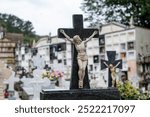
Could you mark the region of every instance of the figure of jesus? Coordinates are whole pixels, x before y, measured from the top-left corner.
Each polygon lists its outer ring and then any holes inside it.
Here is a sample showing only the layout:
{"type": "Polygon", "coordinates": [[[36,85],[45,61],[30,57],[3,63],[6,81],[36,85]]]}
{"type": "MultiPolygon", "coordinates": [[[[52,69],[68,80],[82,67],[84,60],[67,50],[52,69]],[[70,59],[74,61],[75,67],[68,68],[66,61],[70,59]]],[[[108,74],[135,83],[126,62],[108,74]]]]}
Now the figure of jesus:
{"type": "Polygon", "coordinates": [[[67,34],[66,34],[64,30],[60,30],[61,33],[65,36],[67,40],[74,44],[77,51],[77,60],[79,68],[78,74],[79,78],[79,88],[83,88],[83,82],[85,75],[85,71],[88,61],[88,57],[86,53],[86,46],[87,42],[91,40],[98,32],[96,31],[94,31],[92,35],[87,39],[84,41],[82,41],[79,35],[75,35],[72,40],[67,34]]]}
{"type": "Polygon", "coordinates": [[[117,82],[116,79],[117,75],[116,77],[116,68],[120,63],[119,61],[118,63],[115,67],[113,64],[108,64],[110,65],[106,64],[106,62],[103,63],[110,69],[112,80],[112,86],[115,87],[116,87],[117,82]]]}

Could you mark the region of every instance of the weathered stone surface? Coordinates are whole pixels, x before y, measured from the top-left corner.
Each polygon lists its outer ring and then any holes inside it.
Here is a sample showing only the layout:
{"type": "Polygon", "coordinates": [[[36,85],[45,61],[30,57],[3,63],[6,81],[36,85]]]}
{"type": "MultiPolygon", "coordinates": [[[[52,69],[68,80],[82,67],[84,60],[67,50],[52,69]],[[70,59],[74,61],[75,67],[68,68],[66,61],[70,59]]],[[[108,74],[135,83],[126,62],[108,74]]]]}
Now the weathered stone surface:
{"type": "Polygon", "coordinates": [[[53,91],[43,90],[40,94],[40,99],[43,100],[120,100],[120,95],[119,91],[115,88],[108,88],[106,89],[83,89],[77,90],[79,89],[69,90],[65,90],[53,91]]]}

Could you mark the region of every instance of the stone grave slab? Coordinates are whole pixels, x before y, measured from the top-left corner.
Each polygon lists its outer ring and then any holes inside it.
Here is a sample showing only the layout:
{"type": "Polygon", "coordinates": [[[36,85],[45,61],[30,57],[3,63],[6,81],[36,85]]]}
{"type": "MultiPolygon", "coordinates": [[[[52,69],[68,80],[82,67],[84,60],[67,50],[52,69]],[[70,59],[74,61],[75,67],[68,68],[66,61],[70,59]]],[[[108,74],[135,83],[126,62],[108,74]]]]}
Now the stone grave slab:
{"type": "Polygon", "coordinates": [[[119,91],[115,88],[106,88],[104,89],[91,89],[93,90],[88,89],[84,89],[78,90],[79,89],[65,90],[43,90],[40,94],[40,99],[43,100],[121,100],[119,91]]]}

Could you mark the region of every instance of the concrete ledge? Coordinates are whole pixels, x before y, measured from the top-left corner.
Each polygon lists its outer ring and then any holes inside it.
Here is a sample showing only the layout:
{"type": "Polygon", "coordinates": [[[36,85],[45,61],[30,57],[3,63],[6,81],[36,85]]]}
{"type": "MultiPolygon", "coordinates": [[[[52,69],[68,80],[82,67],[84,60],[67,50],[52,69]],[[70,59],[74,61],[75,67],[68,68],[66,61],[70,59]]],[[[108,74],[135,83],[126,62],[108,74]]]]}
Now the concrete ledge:
{"type": "Polygon", "coordinates": [[[42,90],[42,92],[40,94],[40,100],[121,100],[119,91],[115,88],[108,88],[106,89],[86,89],[78,90],[80,89],[66,90],[42,90]]]}

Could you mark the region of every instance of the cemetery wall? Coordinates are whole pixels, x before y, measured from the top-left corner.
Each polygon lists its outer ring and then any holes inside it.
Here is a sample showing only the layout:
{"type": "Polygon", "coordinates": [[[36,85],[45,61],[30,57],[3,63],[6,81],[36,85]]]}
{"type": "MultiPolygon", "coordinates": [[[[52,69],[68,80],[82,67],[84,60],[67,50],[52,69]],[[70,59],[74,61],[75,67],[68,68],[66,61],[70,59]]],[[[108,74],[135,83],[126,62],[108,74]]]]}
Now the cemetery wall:
{"type": "Polygon", "coordinates": [[[136,39],[137,37],[136,43],[136,47],[138,54],[137,52],[137,57],[139,52],[140,53],[144,55],[150,55],[150,50],[149,52],[150,48],[150,30],[148,29],[137,27],[136,30],[136,39]]]}
{"type": "Polygon", "coordinates": [[[125,28],[125,26],[124,25],[113,22],[113,23],[106,24],[102,26],[102,29],[100,33],[103,34],[109,33],[117,31],[124,30],[125,28]]]}

